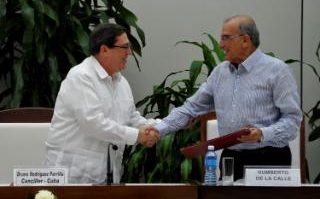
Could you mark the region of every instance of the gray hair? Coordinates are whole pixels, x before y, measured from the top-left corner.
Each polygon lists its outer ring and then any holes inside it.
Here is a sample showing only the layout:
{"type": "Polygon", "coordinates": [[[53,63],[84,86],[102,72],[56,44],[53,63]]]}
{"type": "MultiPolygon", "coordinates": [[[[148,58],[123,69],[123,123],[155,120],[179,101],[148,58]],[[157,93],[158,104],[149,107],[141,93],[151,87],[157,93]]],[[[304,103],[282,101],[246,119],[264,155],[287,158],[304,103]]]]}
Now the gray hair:
{"type": "Polygon", "coordinates": [[[256,48],[259,47],[260,44],[259,31],[254,20],[249,16],[245,15],[236,15],[226,19],[224,23],[231,21],[233,19],[239,18],[241,19],[240,21],[239,28],[240,34],[245,34],[249,35],[250,39],[251,39],[252,43],[256,48]]]}

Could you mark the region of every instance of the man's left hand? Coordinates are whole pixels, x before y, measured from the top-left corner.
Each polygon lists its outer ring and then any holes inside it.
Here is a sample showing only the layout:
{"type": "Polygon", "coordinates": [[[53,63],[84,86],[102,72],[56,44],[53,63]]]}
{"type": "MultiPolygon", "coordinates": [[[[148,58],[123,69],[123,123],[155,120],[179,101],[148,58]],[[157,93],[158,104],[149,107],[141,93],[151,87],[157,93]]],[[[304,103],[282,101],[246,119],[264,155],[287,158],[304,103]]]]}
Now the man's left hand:
{"type": "Polygon", "coordinates": [[[247,135],[244,135],[237,139],[241,142],[246,143],[253,143],[260,142],[263,135],[262,136],[262,132],[261,129],[252,127],[247,129],[251,130],[249,131],[251,132],[247,135]]]}

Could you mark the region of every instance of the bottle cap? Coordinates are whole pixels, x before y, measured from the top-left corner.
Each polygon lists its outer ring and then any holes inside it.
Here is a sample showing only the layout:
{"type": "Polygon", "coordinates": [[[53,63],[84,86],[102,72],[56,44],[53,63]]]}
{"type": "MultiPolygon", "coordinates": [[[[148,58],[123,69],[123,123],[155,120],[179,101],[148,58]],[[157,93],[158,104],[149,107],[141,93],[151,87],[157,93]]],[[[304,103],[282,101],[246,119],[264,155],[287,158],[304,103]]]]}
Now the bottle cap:
{"type": "Polygon", "coordinates": [[[212,145],[208,145],[208,150],[214,150],[214,146],[212,145]]]}

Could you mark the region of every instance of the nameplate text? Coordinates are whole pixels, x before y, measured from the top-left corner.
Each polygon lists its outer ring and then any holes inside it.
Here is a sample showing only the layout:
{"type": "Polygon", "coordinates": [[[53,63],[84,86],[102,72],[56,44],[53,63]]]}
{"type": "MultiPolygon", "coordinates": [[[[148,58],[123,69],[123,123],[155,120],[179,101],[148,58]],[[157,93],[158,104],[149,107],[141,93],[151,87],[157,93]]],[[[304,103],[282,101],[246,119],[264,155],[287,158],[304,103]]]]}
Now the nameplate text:
{"type": "Polygon", "coordinates": [[[246,168],[245,171],[245,185],[250,186],[301,186],[300,169],[282,168],[246,168]]]}
{"type": "Polygon", "coordinates": [[[16,186],[30,186],[41,185],[45,186],[58,185],[64,185],[68,183],[68,169],[66,168],[14,168],[13,173],[13,184],[16,186]]]}

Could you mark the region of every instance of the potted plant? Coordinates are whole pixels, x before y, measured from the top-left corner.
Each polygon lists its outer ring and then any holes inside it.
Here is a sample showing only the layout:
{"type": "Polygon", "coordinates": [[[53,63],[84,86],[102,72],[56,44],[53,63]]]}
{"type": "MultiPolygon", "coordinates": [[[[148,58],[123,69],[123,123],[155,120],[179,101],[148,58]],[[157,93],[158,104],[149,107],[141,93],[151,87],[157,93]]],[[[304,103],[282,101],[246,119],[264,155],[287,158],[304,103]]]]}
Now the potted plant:
{"type": "Polygon", "coordinates": [[[145,44],[145,39],[143,30],[137,24],[137,17],[129,10],[123,6],[123,1],[119,0],[102,0],[98,6],[97,0],[75,0],[71,1],[57,0],[53,1],[47,0],[38,1],[30,0],[12,0],[8,1],[1,1],[0,6],[0,81],[1,85],[0,96],[0,109],[24,106],[34,106],[53,107],[60,84],[71,67],[82,61],[88,54],[88,41],[91,27],[98,24],[112,20],[130,30],[136,30],[138,38],[129,33],[128,36],[133,48],[134,56],[139,67],[136,55],[141,56],[141,49],[145,44]]]}
{"type": "MultiPolygon", "coordinates": [[[[200,181],[201,177],[202,158],[186,159],[180,152],[180,148],[191,144],[199,142],[200,138],[199,129],[199,123],[193,127],[166,135],[152,149],[146,148],[141,145],[136,146],[130,153],[124,161],[125,172],[122,181],[125,182],[144,182],[157,183],[180,182],[200,181]]],[[[219,44],[210,34],[204,33],[208,38],[211,46],[209,46],[203,42],[180,41],[175,44],[189,44],[200,48],[203,56],[203,60],[193,60],[188,70],[184,70],[170,73],[159,85],[154,86],[152,94],[147,96],[136,104],[137,108],[145,105],[143,115],[153,114],[157,118],[162,118],[168,115],[170,108],[179,106],[198,89],[200,84],[197,81],[200,74],[203,74],[203,66],[206,66],[206,76],[210,76],[209,75],[217,63],[224,60],[224,52],[219,48],[219,44]],[[189,73],[189,77],[181,79],[173,80],[172,83],[168,83],[170,79],[181,73],[189,73]]]]}

